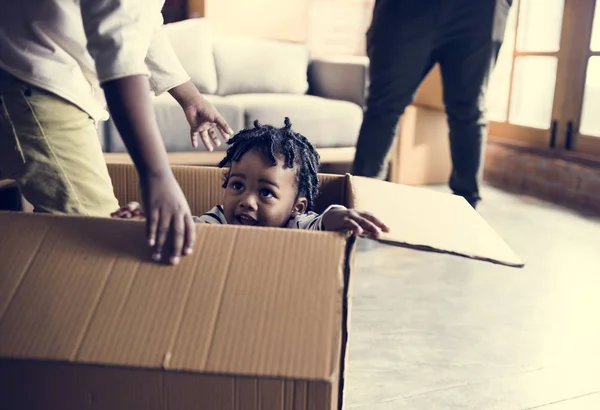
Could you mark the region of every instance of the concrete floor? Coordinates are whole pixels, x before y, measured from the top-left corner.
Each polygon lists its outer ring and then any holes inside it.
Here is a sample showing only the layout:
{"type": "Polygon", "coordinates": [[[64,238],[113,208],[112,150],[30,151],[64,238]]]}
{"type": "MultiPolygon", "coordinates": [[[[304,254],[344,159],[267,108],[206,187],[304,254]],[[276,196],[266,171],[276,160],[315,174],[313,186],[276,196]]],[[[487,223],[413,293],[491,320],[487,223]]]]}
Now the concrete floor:
{"type": "Polygon", "coordinates": [[[421,252],[382,245],[357,253],[353,287],[349,356],[345,396],[345,409],[392,410],[400,409],[421,410],[516,410],[529,409],[560,410],[600,410],[600,220],[582,216],[531,198],[516,196],[488,187],[483,191],[485,200],[478,209],[491,226],[525,259],[527,266],[521,270],[445,255],[421,252]]]}

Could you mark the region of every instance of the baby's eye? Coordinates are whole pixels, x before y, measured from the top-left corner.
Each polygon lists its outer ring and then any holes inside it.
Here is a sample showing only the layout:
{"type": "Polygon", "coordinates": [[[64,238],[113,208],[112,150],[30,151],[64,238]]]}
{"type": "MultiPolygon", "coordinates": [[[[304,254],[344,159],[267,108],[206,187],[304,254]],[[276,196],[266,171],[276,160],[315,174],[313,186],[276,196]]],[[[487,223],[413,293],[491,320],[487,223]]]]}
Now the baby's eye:
{"type": "Polygon", "coordinates": [[[233,181],[230,183],[230,187],[235,190],[242,190],[243,188],[243,184],[241,182],[237,181],[233,181]]]}
{"type": "Polygon", "coordinates": [[[269,197],[274,197],[274,196],[273,192],[267,189],[261,189],[260,191],[260,195],[264,197],[271,198],[269,197]]]}

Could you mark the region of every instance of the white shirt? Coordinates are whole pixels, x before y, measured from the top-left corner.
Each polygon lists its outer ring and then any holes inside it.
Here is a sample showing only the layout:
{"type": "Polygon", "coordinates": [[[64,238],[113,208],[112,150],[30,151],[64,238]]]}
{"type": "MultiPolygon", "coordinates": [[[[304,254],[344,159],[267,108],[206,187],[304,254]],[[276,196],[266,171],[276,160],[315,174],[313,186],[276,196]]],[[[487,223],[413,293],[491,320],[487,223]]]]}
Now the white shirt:
{"type": "MultiPolygon", "coordinates": [[[[322,222],[323,216],[326,212],[335,207],[345,208],[340,205],[330,205],[321,215],[312,211],[297,215],[289,219],[285,228],[315,230],[320,231],[324,230],[323,224],[322,222]]],[[[194,216],[193,219],[195,223],[222,224],[228,224],[224,212],[222,205],[217,205],[200,217],[194,216]]]]}
{"type": "Polygon", "coordinates": [[[0,68],[26,82],[49,91],[77,105],[97,121],[108,119],[103,92],[99,85],[103,82],[132,75],[149,75],[151,88],[157,95],[189,80],[189,76],[179,62],[162,27],[163,21],[161,11],[164,0],[8,0],[2,2],[0,9],[0,68]]]}

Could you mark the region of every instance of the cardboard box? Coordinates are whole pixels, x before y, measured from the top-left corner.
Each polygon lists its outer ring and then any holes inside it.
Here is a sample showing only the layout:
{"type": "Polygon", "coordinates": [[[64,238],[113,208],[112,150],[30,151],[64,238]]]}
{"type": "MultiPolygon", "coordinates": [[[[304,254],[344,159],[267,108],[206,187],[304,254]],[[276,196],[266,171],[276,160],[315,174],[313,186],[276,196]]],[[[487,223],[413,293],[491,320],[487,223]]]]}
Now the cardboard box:
{"type": "Polygon", "coordinates": [[[425,107],[440,111],[445,111],[445,106],[443,100],[443,88],[440,68],[438,64],[435,64],[433,68],[421,83],[418,89],[413,102],[413,105],[425,107]]]}
{"type": "Polygon", "coordinates": [[[447,184],[452,168],[449,140],[449,130],[445,112],[429,108],[412,105],[406,109],[400,121],[397,138],[390,163],[390,181],[402,184],[415,185],[447,184]]]}
{"type": "Polygon", "coordinates": [[[437,63],[419,86],[412,105],[408,106],[400,120],[400,124],[394,150],[390,162],[390,181],[398,183],[417,186],[422,185],[445,184],[449,181],[452,165],[449,143],[449,129],[443,101],[443,88],[439,66],[437,63]]]}
{"type": "MultiPolygon", "coordinates": [[[[126,220],[4,212],[0,218],[0,408],[13,410],[64,409],[129,410],[133,409],[206,410],[312,410],[339,409],[342,399],[354,238],[335,233],[266,228],[198,224],[195,252],[174,267],[152,263],[143,237],[145,224],[126,220]]],[[[384,218],[394,231],[381,240],[416,249],[443,252],[519,267],[523,262],[462,198],[363,178],[322,175],[322,192],[316,208],[321,211],[332,202],[370,210],[384,218]]],[[[173,167],[194,214],[201,214],[220,202],[223,171],[217,168],[173,167]]],[[[116,195],[122,204],[139,198],[137,175],[132,165],[109,165],[116,195]]]]}

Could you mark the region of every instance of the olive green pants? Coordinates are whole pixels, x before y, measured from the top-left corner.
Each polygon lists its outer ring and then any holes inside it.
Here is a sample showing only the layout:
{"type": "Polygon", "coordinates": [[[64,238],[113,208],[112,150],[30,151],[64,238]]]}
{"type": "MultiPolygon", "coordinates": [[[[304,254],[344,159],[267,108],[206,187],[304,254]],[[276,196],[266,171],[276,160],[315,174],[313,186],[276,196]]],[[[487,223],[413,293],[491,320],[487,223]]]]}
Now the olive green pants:
{"type": "Polygon", "coordinates": [[[33,206],[36,212],[63,213],[107,217],[118,208],[97,133],[95,121],[84,111],[61,97],[26,83],[0,70],[0,177],[15,179],[23,196],[33,206]]]}

